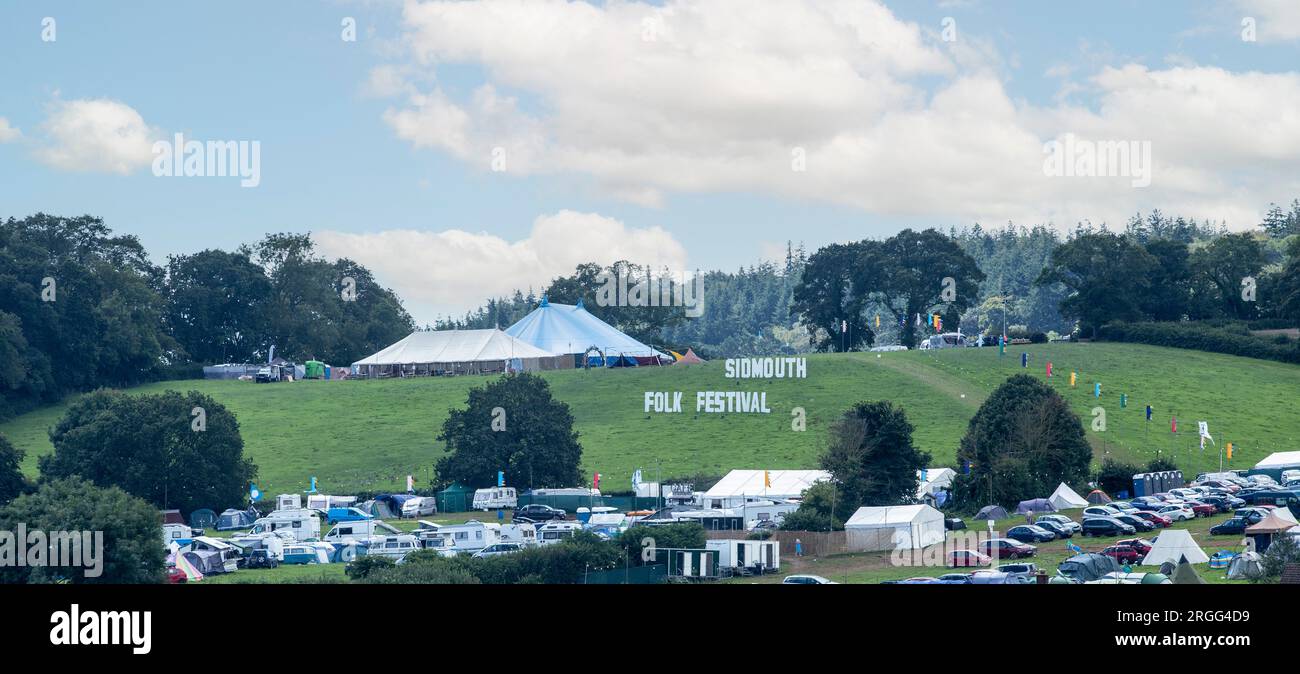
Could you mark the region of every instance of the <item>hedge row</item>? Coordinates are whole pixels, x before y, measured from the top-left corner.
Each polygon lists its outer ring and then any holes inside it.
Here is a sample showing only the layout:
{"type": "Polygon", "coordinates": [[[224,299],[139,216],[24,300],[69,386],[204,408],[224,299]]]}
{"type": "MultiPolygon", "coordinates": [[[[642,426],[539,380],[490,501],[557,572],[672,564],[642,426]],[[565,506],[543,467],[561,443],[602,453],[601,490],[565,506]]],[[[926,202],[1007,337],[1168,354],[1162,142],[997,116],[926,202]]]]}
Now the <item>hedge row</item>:
{"type": "Polygon", "coordinates": [[[1300,342],[1281,343],[1271,338],[1253,336],[1236,326],[1216,327],[1208,324],[1184,322],[1145,322],[1141,323],[1110,323],[1100,329],[1096,338],[1103,341],[1130,342],[1203,351],[1300,364],[1300,342]]]}

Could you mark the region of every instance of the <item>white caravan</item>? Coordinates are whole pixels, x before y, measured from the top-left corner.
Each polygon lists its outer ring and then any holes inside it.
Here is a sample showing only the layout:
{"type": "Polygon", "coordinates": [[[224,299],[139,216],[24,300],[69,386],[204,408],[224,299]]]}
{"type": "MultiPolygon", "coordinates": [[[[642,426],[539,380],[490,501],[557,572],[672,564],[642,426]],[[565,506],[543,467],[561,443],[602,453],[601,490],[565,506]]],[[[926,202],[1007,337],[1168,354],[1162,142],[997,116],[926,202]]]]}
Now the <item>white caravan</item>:
{"type": "Polygon", "coordinates": [[[578,531],[582,530],[583,526],[581,523],[574,521],[551,521],[537,529],[537,541],[538,545],[549,545],[558,543],[567,538],[571,537],[578,531]]]}
{"type": "Polygon", "coordinates": [[[252,535],[276,532],[286,532],[293,536],[294,541],[319,540],[321,532],[320,518],[315,511],[304,509],[293,509],[291,510],[277,510],[255,521],[253,526],[248,533],[252,535]]]}
{"type": "Polygon", "coordinates": [[[366,555],[385,557],[401,563],[406,556],[421,548],[416,536],[408,534],[376,537],[370,540],[367,549],[366,555]]]}
{"type": "Polygon", "coordinates": [[[336,496],[321,494],[309,494],[307,501],[307,508],[316,510],[327,511],[331,508],[345,508],[355,505],[357,500],[354,496],[336,496]]]}
{"type": "Polygon", "coordinates": [[[475,490],[472,507],[476,510],[485,511],[495,509],[514,509],[517,505],[517,497],[515,487],[494,487],[475,490]]]}
{"type": "Polygon", "coordinates": [[[437,506],[435,497],[415,497],[405,501],[402,505],[400,516],[403,518],[424,516],[437,514],[437,506]]]}
{"type": "Polygon", "coordinates": [[[442,526],[435,531],[421,530],[416,532],[424,547],[436,549],[442,554],[449,556],[461,553],[472,553],[494,544],[502,542],[501,525],[494,523],[485,523],[471,520],[462,524],[442,526]]]}
{"type": "Polygon", "coordinates": [[[536,525],[529,523],[512,524],[500,524],[500,543],[513,543],[525,547],[530,547],[537,544],[536,531],[536,525]]]}
{"type": "Polygon", "coordinates": [[[337,524],[326,533],[322,540],[336,544],[342,544],[364,542],[376,536],[397,535],[402,534],[402,531],[380,520],[356,520],[337,524]]]}
{"type": "Polygon", "coordinates": [[[276,510],[285,510],[302,509],[302,500],[300,494],[292,493],[294,494],[281,494],[277,496],[276,506],[276,510]]]}

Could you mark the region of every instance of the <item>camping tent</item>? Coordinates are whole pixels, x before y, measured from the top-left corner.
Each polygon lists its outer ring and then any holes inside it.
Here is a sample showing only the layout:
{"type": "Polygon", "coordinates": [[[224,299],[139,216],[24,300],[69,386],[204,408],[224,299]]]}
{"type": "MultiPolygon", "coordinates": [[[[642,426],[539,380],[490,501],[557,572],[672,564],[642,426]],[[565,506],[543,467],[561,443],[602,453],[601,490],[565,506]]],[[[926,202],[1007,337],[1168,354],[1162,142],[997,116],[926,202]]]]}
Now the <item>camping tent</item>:
{"type": "Polygon", "coordinates": [[[665,364],[673,362],[671,357],[636,340],[604,322],[586,310],[581,301],[576,305],[552,304],[544,296],[538,307],[504,331],[509,335],[548,352],[556,354],[587,354],[592,349],[598,350],[599,355],[588,355],[588,365],[607,366],[665,364]]]}
{"type": "Polygon", "coordinates": [[[861,507],[845,523],[847,549],[853,552],[920,548],[943,542],[945,537],[944,518],[942,512],[927,505],[905,505],[881,507],[861,507]]]}
{"type": "Polygon", "coordinates": [[[1171,578],[1172,584],[1207,584],[1197,573],[1188,559],[1184,558],[1179,561],[1177,568],[1171,578]]]}
{"type": "Polygon", "coordinates": [[[173,564],[185,574],[187,582],[194,582],[201,581],[204,577],[203,573],[198,570],[193,563],[188,560],[184,554],[173,552],[168,558],[168,562],[173,564]]]}
{"type": "Polygon", "coordinates": [[[1273,510],[1273,514],[1279,518],[1300,526],[1300,522],[1296,518],[1289,508],[1284,506],[1285,507],[1280,507],[1273,510]]]}
{"type": "Polygon", "coordinates": [[[1006,509],[998,505],[987,505],[980,509],[975,516],[974,520],[999,520],[1008,518],[1009,514],[1006,509]]]}
{"type": "Polygon", "coordinates": [[[257,517],[256,511],[250,508],[247,512],[235,509],[228,509],[222,512],[217,519],[216,530],[220,531],[241,530],[246,529],[252,526],[257,517]]]}
{"type": "Polygon", "coordinates": [[[1250,551],[1246,551],[1236,556],[1230,565],[1227,578],[1235,580],[1258,578],[1263,572],[1260,553],[1250,551]]]}
{"type": "Polygon", "coordinates": [[[1097,505],[1110,503],[1113,500],[1105,493],[1099,489],[1091,491],[1086,498],[1087,502],[1093,504],[1097,505]]]}
{"type": "Polygon", "coordinates": [[[1209,557],[1196,543],[1185,529],[1166,529],[1156,538],[1155,545],[1142,561],[1142,565],[1158,565],[1164,562],[1177,562],[1184,557],[1191,563],[1195,564],[1209,562],[1209,557]]]}
{"type": "Polygon", "coordinates": [[[1274,512],[1270,512],[1259,522],[1250,526],[1245,530],[1245,534],[1253,539],[1255,543],[1255,551],[1265,552],[1271,543],[1275,535],[1289,531],[1298,525],[1279,516],[1274,512]]]}
{"type": "Polygon", "coordinates": [[[1090,503],[1063,482],[1062,482],[1048,499],[1052,503],[1056,510],[1074,509],[1087,507],[1090,503]]]}
{"type": "Polygon", "coordinates": [[[1117,572],[1121,570],[1119,565],[1115,558],[1097,553],[1081,553],[1066,560],[1058,566],[1058,572],[1072,580],[1079,583],[1097,580],[1109,573],[1117,572]]]}
{"type": "Polygon", "coordinates": [[[691,348],[688,348],[687,352],[679,358],[677,358],[676,365],[687,365],[698,364],[706,362],[695,354],[691,348]]]}
{"type": "Polygon", "coordinates": [[[1020,502],[1017,507],[1016,512],[1020,514],[1031,513],[1029,512],[1037,513],[1054,512],[1058,509],[1047,499],[1040,498],[1038,499],[1032,499],[1020,502]]]}
{"type": "Polygon", "coordinates": [[[942,507],[947,499],[947,494],[953,480],[957,475],[956,471],[950,468],[928,468],[916,471],[918,483],[916,497],[919,501],[942,507]]]}
{"type": "Polygon", "coordinates": [[[225,569],[221,553],[213,550],[191,550],[179,554],[177,559],[183,558],[203,575],[224,574],[225,569]]]}
{"type": "Polygon", "coordinates": [[[564,358],[509,335],[498,329],[417,331],[380,351],[353,363],[358,372],[367,376],[400,375],[419,375],[453,373],[486,373],[507,371],[530,371],[556,369],[571,365],[571,359],[564,358]]]}

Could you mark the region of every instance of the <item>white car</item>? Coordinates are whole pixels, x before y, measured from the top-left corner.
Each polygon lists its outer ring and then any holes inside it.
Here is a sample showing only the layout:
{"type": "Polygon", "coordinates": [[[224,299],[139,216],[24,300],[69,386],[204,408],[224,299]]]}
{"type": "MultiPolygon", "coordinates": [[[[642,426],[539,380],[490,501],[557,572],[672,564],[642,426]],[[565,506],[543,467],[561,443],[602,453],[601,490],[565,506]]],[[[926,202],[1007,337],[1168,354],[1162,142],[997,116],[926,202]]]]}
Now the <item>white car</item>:
{"type": "Polygon", "coordinates": [[[836,582],[817,575],[792,575],[785,577],[781,584],[840,584],[836,582]]]}
{"type": "Polygon", "coordinates": [[[1156,512],[1156,513],[1173,521],[1183,521],[1195,519],[1195,512],[1183,505],[1167,505],[1156,512]]]}
{"type": "Polygon", "coordinates": [[[510,554],[521,551],[523,547],[516,543],[498,543],[486,547],[473,555],[474,558],[482,558],[510,554]]]}
{"type": "Polygon", "coordinates": [[[1107,506],[1092,506],[1084,509],[1082,513],[1082,518],[1085,519],[1093,517],[1113,517],[1123,513],[1118,509],[1107,506]]]}
{"type": "Polygon", "coordinates": [[[1117,510],[1122,513],[1131,514],[1136,512],[1140,509],[1127,502],[1118,501],[1110,503],[1106,506],[1117,510]]]}

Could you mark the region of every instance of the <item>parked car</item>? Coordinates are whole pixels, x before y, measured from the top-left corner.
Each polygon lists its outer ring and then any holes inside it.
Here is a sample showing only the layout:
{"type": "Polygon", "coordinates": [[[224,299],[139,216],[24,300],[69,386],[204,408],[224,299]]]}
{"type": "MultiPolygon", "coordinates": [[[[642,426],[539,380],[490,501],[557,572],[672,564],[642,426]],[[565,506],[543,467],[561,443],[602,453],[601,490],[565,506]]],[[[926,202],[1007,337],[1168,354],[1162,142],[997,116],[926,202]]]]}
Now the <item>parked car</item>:
{"type": "Polygon", "coordinates": [[[1008,538],[1014,539],[1023,543],[1031,543],[1048,542],[1054,540],[1056,537],[1054,533],[1042,527],[1035,525],[1019,525],[1008,530],[1006,534],[1008,538]]]}
{"type": "Polygon", "coordinates": [[[1209,533],[1216,536],[1221,535],[1242,535],[1250,524],[1245,517],[1233,517],[1214,526],[1209,529],[1209,533]]]}
{"type": "Polygon", "coordinates": [[[1156,528],[1155,524],[1133,514],[1127,514],[1115,515],[1115,519],[1134,527],[1135,531],[1140,532],[1150,531],[1156,528]]]}
{"type": "Polygon", "coordinates": [[[1008,574],[1010,582],[1028,584],[1036,582],[1036,577],[1039,573],[1039,568],[1036,564],[1027,562],[1017,562],[1019,563],[1003,564],[998,566],[997,571],[1008,574]]]}
{"type": "Polygon", "coordinates": [[[1082,536],[1111,536],[1137,533],[1133,526],[1124,523],[1112,517],[1095,517],[1084,520],[1082,536]]]}
{"type": "Polygon", "coordinates": [[[473,558],[482,558],[510,554],[518,552],[523,548],[519,543],[499,543],[490,545],[473,554],[473,558]]]}
{"type": "Polygon", "coordinates": [[[967,526],[963,519],[954,517],[952,518],[946,518],[944,521],[945,530],[963,530],[967,529],[967,526]]]}
{"type": "Polygon", "coordinates": [[[939,584],[939,579],[932,577],[913,577],[898,581],[895,581],[895,584],[939,584]]]}
{"type": "Polygon", "coordinates": [[[1196,517],[1209,517],[1215,515],[1218,511],[1215,506],[1196,500],[1190,500],[1184,506],[1191,509],[1196,517]]]}
{"type": "Polygon", "coordinates": [[[1037,553],[1037,547],[1007,538],[996,538],[983,541],[979,544],[979,551],[985,555],[992,556],[996,553],[999,558],[1010,558],[1008,559],[1031,557],[1037,553]]]}
{"type": "Polygon", "coordinates": [[[1102,550],[1101,554],[1112,557],[1122,564],[1136,564],[1145,556],[1136,549],[1127,545],[1112,545],[1102,550]]]}
{"type": "Polygon", "coordinates": [[[990,556],[974,550],[954,550],[946,554],[946,565],[950,568],[958,568],[982,566],[988,566],[991,561],[990,556]]]}
{"type": "Polygon", "coordinates": [[[1154,547],[1153,543],[1141,538],[1135,538],[1131,539],[1116,540],[1115,545],[1127,545],[1139,551],[1144,556],[1150,552],[1154,547]]]}
{"type": "Polygon", "coordinates": [[[1041,524],[1045,520],[1057,523],[1075,533],[1080,533],[1082,526],[1078,523],[1071,519],[1067,516],[1059,514],[1045,514],[1038,516],[1035,520],[1035,524],[1041,524]]]}
{"type": "Polygon", "coordinates": [[[1138,510],[1136,506],[1129,502],[1121,501],[1114,501],[1106,505],[1123,513],[1128,513],[1130,514],[1138,510]]]}
{"type": "Polygon", "coordinates": [[[172,565],[167,567],[167,582],[171,584],[186,583],[188,579],[187,574],[176,566],[172,565]]]}
{"type": "Polygon", "coordinates": [[[1160,528],[1167,527],[1172,524],[1172,520],[1164,516],[1151,511],[1141,510],[1132,515],[1138,517],[1147,521],[1160,528]]]}
{"type": "Polygon", "coordinates": [[[1112,517],[1121,513],[1118,509],[1111,508],[1108,506],[1093,506],[1085,508],[1082,512],[1082,517],[1085,521],[1091,517],[1101,517],[1105,518],[1112,517]]]}
{"type": "Polygon", "coordinates": [[[1183,505],[1170,504],[1160,509],[1156,513],[1173,521],[1182,521],[1191,520],[1196,517],[1195,513],[1189,508],[1183,505]]]}
{"type": "Polygon", "coordinates": [[[567,519],[567,512],[564,510],[541,504],[530,504],[516,508],[513,512],[512,519],[525,519],[531,522],[540,522],[554,520],[562,520],[567,519]]]}
{"type": "Polygon", "coordinates": [[[1130,502],[1140,510],[1149,510],[1153,511],[1164,505],[1163,501],[1153,496],[1142,496],[1134,499],[1130,502]]]}
{"type": "Polygon", "coordinates": [[[788,576],[783,579],[782,584],[840,584],[820,576],[808,574],[800,574],[788,576]]]}
{"type": "Polygon", "coordinates": [[[245,557],[241,558],[238,563],[243,568],[248,569],[269,568],[273,569],[279,567],[279,562],[267,549],[255,549],[245,557]]]}
{"type": "Polygon", "coordinates": [[[1243,518],[1249,526],[1261,521],[1267,514],[1267,509],[1258,506],[1241,508],[1235,511],[1234,516],[1243,518]]]}
{"type": "Polygon", "coordinates": [[[953,573],[943,575],[938,578],[938,584],[971,584],[972,582],[971,574],[967,573],[953,573]]]}
{"type": "Polygon", "coordinates": [[[1040,518],[1036,521],[1035,525],[1042,528],[1052,533],[1057,539],[1064,539],[1072,537],[1074,533],[1073,528],[1052,520],[1045,520],[1040,518]]]}
{"type": "Polygon", "coordinates": [[[1230,502],[1227,497],[1220,495],[1202,497],[1201,502],[1214,507],[1216,513],[1225,513],[1235,508],[1230,502]]]}

